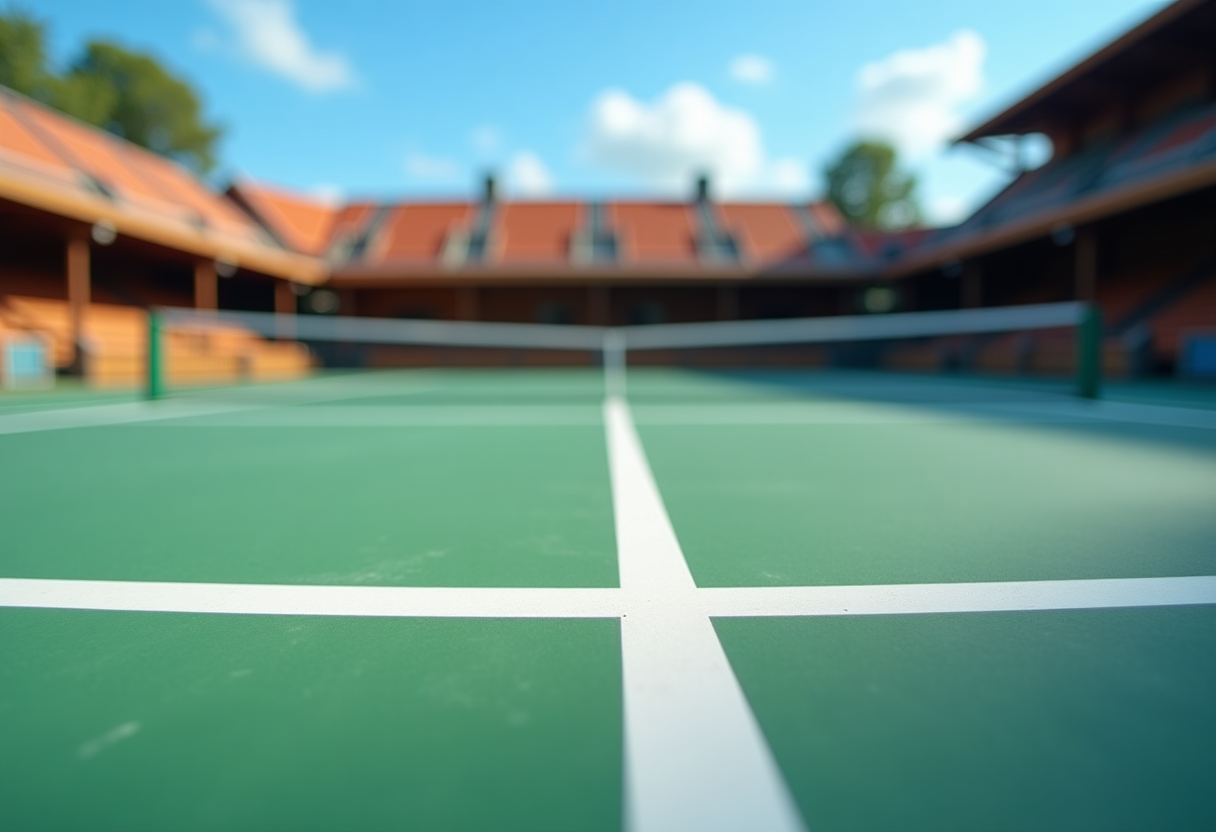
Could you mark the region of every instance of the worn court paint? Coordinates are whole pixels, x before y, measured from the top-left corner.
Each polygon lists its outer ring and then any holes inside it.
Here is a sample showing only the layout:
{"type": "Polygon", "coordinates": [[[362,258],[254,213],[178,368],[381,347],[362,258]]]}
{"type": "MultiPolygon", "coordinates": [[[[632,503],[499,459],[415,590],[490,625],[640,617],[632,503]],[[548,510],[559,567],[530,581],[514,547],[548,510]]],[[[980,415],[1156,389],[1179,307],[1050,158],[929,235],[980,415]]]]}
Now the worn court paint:
{"type": "Polygon", "coordinates": [[[1216,446],[1209,433],[1182,428],[1025,425],[961,422],[952,424],[770,425],[765,427],[640,425],[649,458],[694,576],[700,586],[829,585],[1015,581],[1216,574],[1216,519],[1211,496],[1216,493],[1216,446]]]}
{"type": "Polygon", "coordinates": [[[604,406],[622,589],[636,597],[621,623],[625,710],[625,802],[630,832],[709,832],[753,828],[779,832],[802,829],[802,823],[706,615],[695,604],[696,589],[665,511],[624,401],[610,397],[604,406]]]}
{"type": "Polygon", "coordinates": [[[618,626],[611,620],[463,620],[205,615],[0,609],[0,784],[0,828],[15,830],[121,829],[174,830],[533,830],[619,830],[621,823],[621,686],[618,626]]]}
{"type": "Polygon", "coordinates": [[[332,585],[591,587],[616,586],[616,555],[601,426],[546,428],[367,428],[354,430],[233,428],[188,431],[115,426],[0,437],[0,501],[6,516],[0,527],[0,575],[14,577],[332,585]],[[71,506],[70,522],[58,522],[58,506],[71,506]]]}
{"type": "Polygon", "coordinates": [[[1157,608],[903,616],[715,619],[715,626],[811,829],[827,832],[886,829],[958,832],[1042,829],[1211,830],[1216,824],[1216,605],[1157,608]]]}
{"type": "MultiPolygon", "coordinates": [[[[645,585],[634,583],[632,589],[297,586],[260,584],[222,584],[0,578],[0,607],[12,607],[238,614],[401,617],[590,618],[634,616],[668,605],[645,585]]],[[[835,616],[1021,611],[1216,604],[1216,575],[1191,577],[940,584],[676,589],[667,593],[684,611],[710,617],[835,616]]]]}

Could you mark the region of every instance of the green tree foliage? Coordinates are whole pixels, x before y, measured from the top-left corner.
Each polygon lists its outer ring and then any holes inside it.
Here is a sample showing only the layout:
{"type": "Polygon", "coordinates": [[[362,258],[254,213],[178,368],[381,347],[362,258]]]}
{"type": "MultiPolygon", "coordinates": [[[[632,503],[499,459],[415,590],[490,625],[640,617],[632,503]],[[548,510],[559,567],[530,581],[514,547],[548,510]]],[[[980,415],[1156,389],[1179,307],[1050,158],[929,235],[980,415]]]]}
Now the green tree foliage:
{"type": "Polygon", "coordinates": [[[116,44],[104,41],[90,41],[66,72],[56,73],[47,64],[44,47],[45,24],[20,11],[0,16],[0,83],[41,101],[80,120],[102,128],[160,154],[182,162],[205,174],[215,166],[215,148],[222,130],[204,121],[198,96],[187,83],[171,74],[150,55],[129,51],[116,44]]]}
{"type": "Polygon", "coordinates": [[[825,171],[828,198],[852,224],[862,228],[889,230],[910,227],[920,222],[921,215],[916,192],[916,178],[900,169],[896,150],[890,144],[862,140],[851,145],[825,171]]]}
{"type": "Polygon", "coordinates": [[[50,79],[46,66],[46,60],[43,39],[43,24],[20,10],[7,15],[0,14],[0,83],[25,95],[41,99],[46,96],[50,79]]]}

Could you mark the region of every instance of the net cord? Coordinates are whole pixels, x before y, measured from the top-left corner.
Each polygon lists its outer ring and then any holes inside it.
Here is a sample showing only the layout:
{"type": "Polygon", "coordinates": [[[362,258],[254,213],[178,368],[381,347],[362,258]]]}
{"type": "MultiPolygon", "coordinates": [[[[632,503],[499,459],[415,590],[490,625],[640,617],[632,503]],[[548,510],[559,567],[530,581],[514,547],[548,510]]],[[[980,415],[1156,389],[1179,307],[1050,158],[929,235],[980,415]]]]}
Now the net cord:
{"type": "Polygon", "coordinates": [[[1100,319],[1096,308],[1082,301],[992,308],[772,320],[715,322],[615,327],[407,320],[167,308],[153,309],[150,320],[148,397],[157,398],[163,389],[159,343],[162,329],[181,327],[196,331],[238,326],[266,336],[293,340],[467,347],[593,351],[602,354],[608,394],[623,395],[628,350],[734,347],[785,344],[804,344],[981,334],[1073,327],[1079,328],[1079,395],[1097,397],[1100,374],[1100,319]]]}
{"type": "Polygon", "coordinates": [[[1089,304],[1076,302],[1019,306],[874,315],[609,327],[532,324],[407,320],[229,311],[203,311],[169,308],[158,310],[166,327],[182,326],[195,330],[237,325],[270,337],[290,331],[296,339],[307,340],[447,346],[613,351],[855,341],[993,333],[1076,326],[1084,322],[1089,304]]]}

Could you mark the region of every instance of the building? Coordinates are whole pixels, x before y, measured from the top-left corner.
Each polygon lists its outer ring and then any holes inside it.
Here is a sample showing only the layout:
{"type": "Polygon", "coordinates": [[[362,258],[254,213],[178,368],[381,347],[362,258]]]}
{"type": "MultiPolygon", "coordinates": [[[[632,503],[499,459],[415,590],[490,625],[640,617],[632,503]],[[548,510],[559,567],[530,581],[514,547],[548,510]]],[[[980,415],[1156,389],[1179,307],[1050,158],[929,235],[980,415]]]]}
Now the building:
{"type": "MultiPolygon", "coordinates": [[[[476,200],[324,203],[251,181],[240,181],[218,196],[176,165],[6,91],[0,95],[0,326],[29,329],[28,297],[60,305],[58,364],[82,372],[90,319],[103,305],[137,307],[159,304],[384,317],[609,325],[878,313],[1082,299],[1098,303],[1108,324],[1107,364],[1117,374],[1155,374],[1190,368],[1187,344],[1216,328],[1216,60],[1216,0],[1179,0],[960,138],[1017,171],[1011,184],[962,224],[948,229],[860,234],[825,203],[732,203],[713,200],[711,183],[702,178],[684,201],[511,201],[498,198],[491,178],[476,200]],[[1023,140],[1044,133],[1054,147],[1050,162],[1034,170],[1020,170],[1023,140]]],[[[989,338],[850,351],[784,352],[794,362],[858,362],[905,368],[961,365],[989,369],[1065,370],[1070,349],[1050,335],[1037,340],[989,338]]],[[[382,365],[405,359],[384,350],[325,358],[382,365]]]]}

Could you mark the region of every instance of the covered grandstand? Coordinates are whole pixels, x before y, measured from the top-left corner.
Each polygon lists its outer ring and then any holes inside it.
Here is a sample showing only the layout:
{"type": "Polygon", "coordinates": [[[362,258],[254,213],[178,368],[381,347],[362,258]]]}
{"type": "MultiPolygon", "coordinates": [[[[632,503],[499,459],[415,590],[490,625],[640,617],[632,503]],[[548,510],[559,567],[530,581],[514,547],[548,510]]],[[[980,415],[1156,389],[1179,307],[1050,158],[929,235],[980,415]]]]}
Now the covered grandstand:
{"type": "MultiPolygon", "coordinates": [[[[948,309],[1077,300],[1097,302],[1106,317],[1106,369],[1124,376],[1200,373],[1186,346],[1216,328],[1216,76],[1209,45],[1216,40],[1216,1],[1180,0],[959,138],[1019,164],[1023,137],[1046,133],[1055,151],[1045,166],[1019,172],[1008,186],[958,227],[886,233],[859,232],[826,203],[734,203],[717,201],[703,178],[686,201],[515,201],[499,198],[491,177],[477,198],[461,201],[323,202],[250,180],[237,181],[222,196],[175,164],[8,91],[0,91],[0,327],[48,338],[57,368],[116,383],[134,378],[139,309],[158,305],[415,319],[610,325],[765,319],[948,309]]],[[[1068,371],[1071,351],[1048,336],[1037,339],[987,337],[887,348],[783,354],[786,360],[907,368],[1068,371]]],[[[259,365],[293,372],[314,361],[395,362],[383,353],[263,358],[273,346],[250,338],[247,346],[197,372],[198,377],[227,377],[259,365]]]]}

